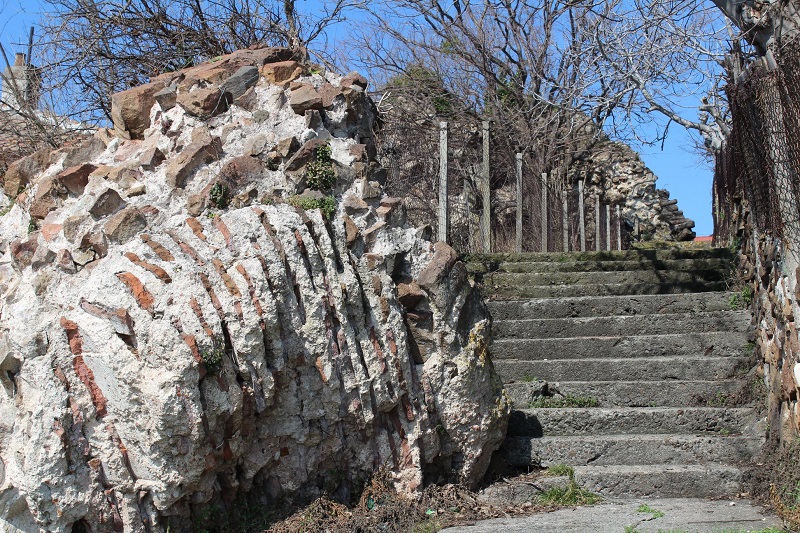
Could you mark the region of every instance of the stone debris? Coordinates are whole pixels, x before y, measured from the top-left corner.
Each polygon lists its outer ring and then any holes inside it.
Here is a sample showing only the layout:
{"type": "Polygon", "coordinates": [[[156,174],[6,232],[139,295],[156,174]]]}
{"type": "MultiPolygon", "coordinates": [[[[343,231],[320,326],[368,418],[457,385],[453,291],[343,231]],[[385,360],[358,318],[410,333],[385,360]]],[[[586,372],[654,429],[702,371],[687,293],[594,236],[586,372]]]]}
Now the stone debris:
{"type": "Polygon", "coordinates": [[[385,172],[374,162],[373,113],[360,75],[310,71],[289,49],[253,48],[163,76],[112,97],[115,135],[103,129],[77,149],[35,154],[8,170],[5,194],[16,201],[0,219],[0,368],[0,467],[0,530],[67,532],[81,520],[95,531],[162,532],[191,524],[192,513],[255,488],[274,498],[285,492],[318,495],[324,486],[347,493],[380,467],[387,467],[397,490],[414,493],[429,481],[451,480],[475,486],[505,435],[510,406],[487,353],[489,314],[451,248],[406,225],[403,205],[381,193],[385,172]],[[308,172],[321,172],[335,179],[329,190],[307,190],[308,172]]]}

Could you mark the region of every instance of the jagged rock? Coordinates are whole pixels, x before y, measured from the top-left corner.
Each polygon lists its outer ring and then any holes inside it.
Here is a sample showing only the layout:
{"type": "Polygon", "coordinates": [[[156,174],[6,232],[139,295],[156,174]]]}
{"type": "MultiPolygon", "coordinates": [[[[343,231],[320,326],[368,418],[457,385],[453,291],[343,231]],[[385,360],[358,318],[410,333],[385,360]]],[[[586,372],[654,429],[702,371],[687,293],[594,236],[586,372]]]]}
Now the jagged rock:
{"type": "Polygon", "coordinates": [[[160,81],[156,81],[112,95],[111,100],[112,106],[111,115],[115,131],[120,137],[128,139],[142,139],[144,132],[150,125],[150,117],[149,112],[156,101],[155,94],[162,90],[166,84],[160,81]]]}
{"type": "Polygon", "coordinates": [[[49,165],[50,161],[50,150],[44,149],[16,161],[9,166],[4,176],[4,192],[10,198],[15,198],[30,181],[33,177],[37,175],[49,165]]]}
{"type": "Polygon", "coordinates": [[[322,98],[313,85],[304,83],[292,90],[289,100],[290,105],[296,114],[300,115],[304,115],[306,111],[313,109],[320,110],[323,108],[322,98]]]}
{"type": "Polygon", "coordinates": [[[360,74],[356,72],[350,72],[342,78],[340,85],[343,87],[347,87],[356,86],[361,88],[365,90],[368,85],[368,81],[360,74]]]}
{"type": "Polygon", "coordinates": [[[220,89],[229,99],[229,102],[232,102],[244,94],[248,89],[256,84],[259,78],[259,69],[254,66],[243,66],[221,84],[220,89]]]}
{"type": "MultiPolygon", "coordinates": [[[[386,465],[398,490],[418,491],[427,477],[477,484],[505,434],[509,405],[487,353],[489,315],[449,247],[402,223],[402,205],[383,196],[376,166],[356,179],[356,144],[372,145],[372,110],[366,99],[356,101],[350,129],[331,132],[326,118],[310,141],[303,119],[271,81],[293,75],[301,85],[316,81],[298,63],[289,74],[262,66],[268,59],[288,61],[295,52],[256,48],[225,56],[212,64],[155,78],[158,85],[195,93],[201,82],[217,89],[242,67],[252,65],[279,77],[257,80],[252,113],[239,107],[205,122],[178,105],[149,113],[155,100],[148,87],[116,99],[121,136],[142,136],[143,140],[111,140],[103,151],[84,162],[87,181],[69,190],[58,175],[61,167],[48,164],[29,178],[38,191],[18,200],[13,213],[47,216],[41,235],[20,224],[0,224],[0,361],[16,368],[14,396],[0,395],[0,457],[4,475],[0,490],[0,530],[68,532],[78,522],[96,532],[190,530],[201,510],[255,490],[274,499],[283,492],[319,495],[321,485],[350,491],[379,465],[386,465]],[[338,175],[334,206],[319,191],[304,191],[297,178],[320,145],[329,144],[338,175]],[[89,216],[111,181],[127,205],[94,210],[99,221],[89,216]],[[254,157],[274,148],[278,138],[307,140],[299,149],[287,140],[277,167],[254,157]],[[229,204],[219,201],[202,217],[203,205],[217,182],[236,195],[229,204]],[[346,215],[343,198],[356,198],[359,206],[346,215]],[[165,161],[156,165],[154,148],[161,150],[165,161]],[[327,219],[318,205],[336,209],[327,219]],[[131,188],[145,184],[140,195],[131,195],[131,188]]],[[[343,80],[327,72],[327,82],[340,89],[343,80]]]]}
{"type": "Polygon", "coordinates": [[[145,230],[147,226],[147,221],[138,209],[134,207],[129,207],[117,213],[108,220],[104,226],[104,232],[112,242],[125,243],[129,241],[137,235],[145,230]]]}
{"type": "Polygon", "coordinates": [[[261,74],[269,83],[278,84],[288,83],[296,79],[303,74],[303,68],[295,61],[283,61],[264,65],[261,70],[261,74]]]}
{"type": "Polygon", "coordinates": [[[177,102],[177,85],[171,85],[164,88],[154,94],[154,98],[164,112],[173,108],[177,102]]]}
{"type": "Polygon", "coordinates": [[[216,137],[212,138],[207,135],[197,140],[192,142],[167,164],[166,173],[167,181],[168,185],[172,187],[183,188],[189,175],[201,165],[209,163],[219,158],[222,150],[220,139],[216,137]]]}
{"type": "Polygon", "coordinates": [[[113,189],[109,188],[98,195],[97,198],[89,211],[92,216],[96,218],[101,218],[115,212],[126,204],[117,191],[113,189]]]}
{"type": "Polygon", "coordinates": [[[157,167],[165,160],[165,156],[161,150],[157,147],[151,147],[144,151],[140,156],[138,160],[139,165],[146,171],[152,171],[157,167]]]}
{"type": "Polygon", "coordinates": [[[203,118],[214,116],[228,109],[228,103],[219,87],[208,87],[206,88],[199,88],[192,91],[179,93],[177,97],[176,103],[182,107],[191,115],[203,118]]]}
{"type": "Polygon", "coordinates": [[[63,186],[70,194],[77,196],[83,194],[85,188],[88,183],[89,177],[97,168],[94,164],[85,163],[76,165],[66,169],[58,174],[56,178],[59,184],[63,186]]]}

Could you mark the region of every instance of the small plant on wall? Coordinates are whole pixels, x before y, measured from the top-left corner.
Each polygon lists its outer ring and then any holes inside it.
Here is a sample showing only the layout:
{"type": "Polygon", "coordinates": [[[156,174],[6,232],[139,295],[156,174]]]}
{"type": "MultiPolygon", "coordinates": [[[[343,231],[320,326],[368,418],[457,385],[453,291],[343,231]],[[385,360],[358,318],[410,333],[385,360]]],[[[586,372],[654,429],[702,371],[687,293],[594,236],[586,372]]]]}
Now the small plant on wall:
{"type": "Polygon", "coordinates": [[[306,181],[309,188],[314,190],[323,191],[329,190],[336,184],[336,176],[333,164],[333,160],[331,158],[332,150],[329,144],[325,144],[316,149],[314,158],[306,165],[306,181]]]}

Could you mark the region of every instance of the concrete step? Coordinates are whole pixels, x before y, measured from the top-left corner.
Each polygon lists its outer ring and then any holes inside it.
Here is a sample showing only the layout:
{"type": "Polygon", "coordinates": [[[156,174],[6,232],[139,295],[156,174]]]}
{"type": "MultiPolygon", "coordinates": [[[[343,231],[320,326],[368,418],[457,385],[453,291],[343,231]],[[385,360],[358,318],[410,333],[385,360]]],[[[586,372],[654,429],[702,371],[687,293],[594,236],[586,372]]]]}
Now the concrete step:
{"type": "Polygon", "coordinates": [[[548,338],[593,337],[632,335],[647,335],[674,333],[689,333],[715,331],[748,332],[750,328],[751,314],[746,311],[712,311],[700,313],[676,313],[602,317],[550,318],[506,320],[496,320],[493,325],[493,336],[501,339],[524,338],[548,338]]]}
{"type": "Polygon", "coordinates": [[[498,361],[505,359],[541,359],[545,357],[557,357],[565,359],[605,358],[609,357],[622,358],[681,355],[737,356],[749,355],[751,349],[748,345],[752,335],[748,332],[705,332],[701,333],[676,333],[652,335],[587,337],[537,339],[494,339],[490,348],[493,360],[498,361]]]}
{"type": "Polygon", "coordinates": [[[725,274],[717,270],[696,270],[691,272],[666,270],[636,270],[615,272],[601,271],[579,272],[531,272],[525,273],[495,272],[484,276],[484,284],[491,289],[507,286],[531,285],[535,286],[546,285],[582,285],[623,283],[627,284],[650,283],[679,283],[712,282],[725,280],[725,274]]]}
{"type": "MultiPolygon", "coordinates": [[[[738,392],[744,385],[740,380],[731,379],[714,381],[704,380],[680,381],[563,381],[550,384],[564,395],[597,399],[600,407],[626,406],[631,407],[684,407],[702,405],[702,399],[725,398],[738,392]]],[[[516,409],[526,408],[540,395],[541,385],[534,382],[505,383],[505,388],[516,409]]]]}
{"type": "Polygon", "coordinates": [[[623,261],[627,260],[640,261],[661,261],[681,259],[712,259],[716,258],[733,260],[734,256],[728,248],[714,248],[694,250],[672,248],[664,249],[640,250],[636,249],[616,251],[556,252],[543,253],[539,252],[483,254],[467,254],[463,259],[468,263],[477,263],[498,265],[505,262],[553,262],[557,263],[575,261],[623,261]]]}
{"type": "Polygon", "coordinates": [[[516,261],[499,263],[497,271],[518,273],[545,272],[561,272],[618,271],[653,270],[689,271],[710,270],[718,271],[724,274],[728,272],[732,264],[729,259],[712,258],[708,259],[695,259],[649,260],[585,261],[570,261],[556,262],[548,261],[526,262],[516,261]]]}
{"type": "Polygon", "coordinates": [[[586,489],[606,496],[667,497],[694,497],[698,498],[734,496],[740,492],[742,473],[738,467],[710,463],[694,465],[644,465],[628,466],[620,465],[598,466],[575,466],[575,481],[586,489]]]}
{"type": "Polygon", "coordinates": [[[485,286],[486,293],[493,299],[548,298],[555,298],[585,296],[640,295],[669,294],[678,294],[728,290],[725,281],[698,281],[689,283],[613,283],[591,284],[561,285],[529,285],[521,284],[497,286],[485,286]]]}
{"type": "Polygon", "coordinates": [[[542,437],[547,436],[571,436],[629,434],[657,434],[738,433],[749,430],[756,420],[751,408],[687,407],[627,407],[625,408],[602,408],[516,409],[512,411],[508,429],[508,436],[542,437]]]}
{"type": "Polygon", "coordinates": [[[731,310],[736,293],[726,292],[707,292],[702,293],[639,295],[571,297],[557,299],[545,298],[518,300],[500,300],[490,301],[488,305],[494,320],[534,318],[557,318],[626,315],[666,314],[731,310]]]}
{"type": "Polygon", "coordinates": [[[748,460],[758,453],[763,439],[751,436],[689,435],[589,435],[585,436],[560,436],[533,438],[521,436],[507,437],[501,448],[503,457],[510,466],[536,466],[547,467],[557,464],[567,464],[571,466],[642,465],[676,465],[703,464],[708,462],[727,463],[740,463],[748,460]]]}
{"type": "Polygon", "coordinates": [[[589,382],[596,381],[655,381],[690,380],[702,377],[708,380],[720,380],[734,377],[738,371],[746,372],[750,365],[748,357],[704,357],[675,356],[673,357],[616,358],[579,360],[573,359],[564,359],[521,361],[508,359],[495,362],[496,371],[505,383],[527,379],[536,379],[554,383],[564,380],[589,382]]]}

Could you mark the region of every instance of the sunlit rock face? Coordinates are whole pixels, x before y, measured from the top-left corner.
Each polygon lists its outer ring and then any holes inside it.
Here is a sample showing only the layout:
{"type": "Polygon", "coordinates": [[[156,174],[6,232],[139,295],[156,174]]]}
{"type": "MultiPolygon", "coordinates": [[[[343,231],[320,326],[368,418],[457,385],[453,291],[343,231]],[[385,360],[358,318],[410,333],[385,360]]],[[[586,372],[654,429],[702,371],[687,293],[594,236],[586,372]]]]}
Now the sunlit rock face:
{"type": "Polygon", "coordinates": [[[402,201],[382,196],[383,171],[374,160],[373,107],[365,94],[366,80],[355,73],[342,77],[298,63],[290,50],[265,48],[240,51],[207,64],[160,76],[151,83],[113,96],[115,131],[102,130],[79,146],[35,155],[13,166],[14,185],[5,189],[6,201],[21,191],[0,225],[0,530],[67,531],[81,521],[94,531],[166,531],[168,523],[187,524],[193,508],[215,499],[227,502],[255,486],[269,494],[324,489],[345,493],[377,468],[388,468],[399,491],[415,491],[426,482],[450,479],[474,485],[485,473],[491,455],[504,437],[509,405],[487,354],[489,315],[452,248],[429,240],[429,231],[407,227],[402,201]]]}

